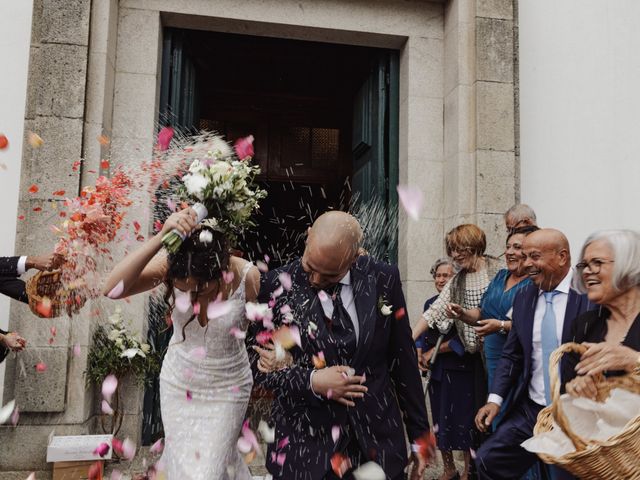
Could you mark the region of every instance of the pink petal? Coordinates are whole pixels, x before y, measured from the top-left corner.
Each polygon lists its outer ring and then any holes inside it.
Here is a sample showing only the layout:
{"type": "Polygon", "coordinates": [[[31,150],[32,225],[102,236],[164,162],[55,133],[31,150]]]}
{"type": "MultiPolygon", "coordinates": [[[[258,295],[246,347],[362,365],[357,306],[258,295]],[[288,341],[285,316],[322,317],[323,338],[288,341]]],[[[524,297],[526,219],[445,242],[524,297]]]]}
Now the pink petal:
{"type": "Polygon", "coordinates": [[[193,307],[193,314],[197,316],[200,312],[200,304],[201,303],[197,302],[195,303],[194,303],[192,307],[193,307]]]}
{"type": "Polygon", "coordinates": [[[192,369],[188,368],[184,368],[183,370],[183,374],[187,380],[193,378],[194,373],[192,369]]]}
{"type": "Polygon", "coordinates": [[[16,406],[11,416],[11,423],[14,427],[17,426],[19,419],[19,408],[16,406]]]}
{"type": "Polygon", "coordinates": [[[279,274],[278,278],[280,282],[284,289],[288,291],[291,289],[292,283],[291,276],[287,272],[283,272],[279,274]]]}
{"type": "Polygon", "coordinates": [[[250,442],[245,438],[244,437],[240,437],[237,441],[237,447],[240,452],[244,454],[246,454],[250,452],[252,447],[250,442]]]}
{"type": "Polygon", "coordinates": [[[263,258],[264,258],[264,261],[268,264],[270,262],[270,258],[269,255],[265,254],[263,258]]]}
{"type": "Polygon", "coordinates": [[[168,208],[171,212],[175,212],[176,210],[176,204],[174,200],[170,198],[167,198],[166,200],[166,204],[168,208]]]}
{"type": "Polygon", "coordinates": [[[112,396],[116,390],[118,385],[118,379],[113,374],[109,374],[103,381],[102,386],[102,394],[104,398],[108,401],[110,401],[112,396]]]}
{"type": "Polygon", "coordinates": [[[193,397],[192,394],[193,393],[189,390],[186,390],[186,397],[187,401],[191,401],[193,397]]]}
{"type": "Polygon", "coordinates": [[[231,309],[232,305],[229,301],[219,301],[217,300],[213,302],[210,302],[207,308],[207,318],[210,320],[221,317],[229,313],[231,309]]]}
{"type": "Polygon", "coordinates": [[[229,332],[233,336],[237,339],[245,339],[246,337],[246,333],[238,328],[236,327],[232,327],[229,332]]]}
{"type": "Polygon", "coordinates": [[[162,453],[164,446],[163,439],[158,439],[150,448],[150,452],[153,453],[158,453],[156,454],[162,453]]]}
{"type": "Polygon", "coordinates": [[[334,425],[331,430],[331,433],[334,444],[337,443],[338,440],[340,436],[340,428],[338,425],[334,425]]]}
{"type": "Polygon", "coordinates": [[[470,448],[469,450],[471,458],[474,460],[476,459],[476,452],[475,450],[470,448]]]}
{"type": "Polygon", "coordinates": [[[26,480],[36,480],[35,472],[30,473],[26,480]]]}
{"type": "Polygon", "coordinates": [[[259,271],[265,273],[268,271],[268,265],[264,262],[260,261],[256,261],[256,265],[259,271]]]}
{"type": "Polygon", "coordinates": [[[280,313],[282,314],[286,314],[291,312],[291,308],[287,303],[280,308],[280,313]]]}
{"type": "Polygon", "coordinates": [[[240,387],[236,385],[229,387],[229,390],[233,393],[239,393],[240,391],[240,387]]]}
{"type": "Polygon", "coordinates": [[[122,294],[124,290],[124,285],[123,280],[120,280],[116,286],[107,294],[108,298],[113,299],[119,299],[122,294]]]}
{"type": "Polygon", "coordinates": [[[114,414],[114,410],[112,408],[106,400],[102,400],[101,407],[102,413],[108,415],[112,415],[114,414]]]}
{"type": "Polygon", "coordinates": [[[418,220],[420,212],[423,206],[423,192],[419,188],[406,185],[398,185],[397,188],[400,202],[408,215],[414,220],[418,220]]]}
{"type": "Polygon", "coordinates": [[[197,347],[191,350],[190,354],[194,359],[198,360],[202,360],[206,357],[207,353],[205,348],[201,346],[202,347],[197,347]]]}
{"type": "Polygon", "coordinates": [[[174,134],[174,130],[171,126],[167,126],[162,128],[158,134],[158,146],[161,151],[166,151],[169,147],[169,145],[174,134]]]}
{"type": "Polygon", "coordinates": [[[236,140],[234,147],[237,156],[239,160],[244,160],[250,158],[254,156],[254,152],[253,143],[254,139],[253,135],[248,135],[250,136],[236,140]]]}
{"type": "Polygon", "coordinates": [[[242,427],[242,435],[252,446],[255,451],[258,452],[260,451],[260,446],[257,437],[254,432],[250,429],[248,420],[245,420],[242,427]]]}
{"type": "Polygon", "coordinates": [[[274,290],[272,294],[273,298],[277,298],[282,294],[284,290],[283,286],[281,286],[274,290]]]}
{"type": "Polygon", "coordinates": [[[265,331],[260,331],[256,336],[256,341],[261,345],[263,345],[271,341],[272,337],[272,333],[271,331],[263,330],[265,331]]]}
{"type": "Polygon", "coordinates": [[[127,460],[131,460],[135,457],[136,449],[136,445],[133,441],[128,438],[126,438],[122,444],[122,448],[123,458],[127,460]]]}
{"type": "Polygon", "coordinates": [[[73,354],[75,357],[79,357],[81,353],[81,348],[79,344],[75,344],[73,347],[73,354]]]}
{"type": "Polygon", "coordinates": [[[278,466],[283,466],[285,462],[286,458],[286,453],[278,453],[276,459],[276,464],[280,465],[278,466]]]}
{"type": "Polygon", "coordinates": [[[182,313],[186,313],[190,309],[191,305],[191,297],[190,293],[181,293],[176,293],[175,302],[175,306],[178,311],[182,313]]]}
{"type": "Polygon", "coordinates": [[[279,450],[285,447],[289,444],[289,436],[285,437],[281,440],[278,442],[277,449],[279,450]]]}
{"type": "Polygon", "coordinates": [[[36,371],[40,373],[44,372],[47,370],[47,366],[45,363],[41,362],[40,362],[35,365],[35,367],[36,371]]]}
{"type": "Polygon", "coordinates": [[[321,302],[324,302],[328,300],[328,296],[326,292],[324,290],[320,290],[317,295],[321,302]]]}
{"type": "Polygon", "coordinates": [[[108,443],[104,442],[99,444],[93,452],[94,455],[99,455],[100,457],[104,457],[109,451],[111,447],[110,447],[108,443]]]}
{"type": "Polygon", "coordinates": [[[233,281],[234,277],[234,272],[232,271],[223,271],[222,274],[223,280],[225,284],[229,284],[233,281]]]}
{"type": "Polygon", "coordinates": [[[333,394],[333,392],[331,388],[330,387],[327,391],[327,395],[326,393],[327,399],[331,399],[333,394]]]}
{"type": "Polygon", "coordinates": [[[110,480],[122,480],[123,476],[122,471],[121,473],[118,469],[114,469],[111,474],[110,480]]]}

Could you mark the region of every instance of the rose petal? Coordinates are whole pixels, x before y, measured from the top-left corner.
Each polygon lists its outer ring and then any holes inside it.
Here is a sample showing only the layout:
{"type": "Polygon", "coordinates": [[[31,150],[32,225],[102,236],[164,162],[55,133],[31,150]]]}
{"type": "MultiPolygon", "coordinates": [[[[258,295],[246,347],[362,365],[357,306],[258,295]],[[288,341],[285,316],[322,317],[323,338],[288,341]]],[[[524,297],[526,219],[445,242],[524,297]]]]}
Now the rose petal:
{"type": "Polygon", "coordinates": [[[19,419],[20,415],[19,414],[19,408],[16,406],[11,416],[11,423],[14,427],[17,426],[19,419]]]}
{"type": "Polygon", "coordinates": [[[123,443],[122,446],[122,455],[124,459],[129,460],[133,459],[135,457],[136,449],[136,445],[133,441],[128,438],[126,438],[123,443]]]}
{"type": "Polygon", "coordinates": [[[283,272],[279,274],[278,278],[280,282],[284,289],[288,291],[291,289],[292,283],[291,276],[287,272],[283,272]]]}
{"type": "Polygon", "coordinates": [[[108,443],[104,442],[101,442],[96,448],[93,452],[94,455],[98,455],[101,457],[105,457],[103,456],[107,455],[111,448],[108,443]]]}
{"type": "Polygon", "coordinates": [[[210,302],[207,308],[207,319],[211,320],[227,315],[230,311],[232,306],[231,302],[222,300],[220,301],[216,300],[215,302],[210,302]]]}
{"type": "Polygon", "coordinates": [[[234,277],[234,272],[232,271],[223,271],[222,274],[223,280],[225,284],[229,284],[233,281],[234,277]]]}
{"type": "Polygon", "coordinates": [[[322,302],[326,302],[328,299],[329,298],[327,294],[324,290],[320,290],[317,295],[318,295],[319,300],[322,302]]]}
{"type": "Polygon", "coordinates": [[[338,425],[334,425],[331,430],[331,433],[334,444],[337,443],[338,440],[340,436],[340,428],[338,425]]]}
{"type": "Polygon", "coordinates": [[[276,459],[276,464],[280,465],[278,466],[283,466],[285,462],[286,458],[286,453],[278,453],[276,459]]]}
{"type": "Polygon", "coordinates": [[[400,202],[408,215],[414,220],[418,220],[423,204],[423,194],[422,190],[416,187],[407,185],[398,185],[397,190],[400,202]]]}
{"type": "Polygon", "coordinates": [[[169,147],[169,145],[174,135],[174,129],[169,126],[165,126],[159,131],[157,140],[158,148],[162,151],[166,151],[169,147]]]}
{"type": "Polygon", "coordinates": [[[102,400],[101,407],[102,413],[108,415],[112,415],[114,414],[114,410],[112,408],[106,400],[102,400]]]}
{"type": "Polygon", "coordinates": [[[195,359],[199,360],[203,360],[207,355],[206,350],[205,348],[201,346],[202,347],[197,347],[191,350],[190,352],[190,356],[191,356],[195,359]]]}
{"type": "Polygon", "coordinates": [[[243,161],[254,156],[254,152],[253,143],[254,139],[253,135],[249,135],[249,136],[242,138],[237,139],[234,145],[235,152],[239,160],[243,161]]]}
{"type": "Polygon", "coordinates": [[[150,452],[158,454],[162,453],[164,446],[163,440],[162,438],[158,440],[150,447],[150,452]]]}
{"type": "Polygon", "coordinates": [[[233,336],[237,339],[245,339],[246,337],[246,333],[238,328],[236,327],[232,327],[229,332],[233,336]]]}
{"type": "Polygon", "coordinates": [[[201,307],[199,302],[197,302],[192,305],[193,310],[193,314],[197,316],[198,315],[199,315],[201,307]]]}
{"type": "Polygon", "coordinates": [[[268,271],[268,265],[264,262],[260,261],[256,261],[256,265],[259,271],[265,273],[268,271]]]}
{"type": "Polygon", "coordinates": [[[237,441],[237,447],[240,452],[244,454],[246,454],[250,452],[252,448],[251,444],[248,440],[243,437],[239,437],[237,441]]]}
{"type": "Polygon", "coordinates": [[[178,311],[182,313],[186,313],[190,309],[191,305],[191,296],[189,292],[181,292],[176,294],[175,301],[175,306],[178,311]]]}
{"type": "Polygon", "coordinates": [[[110,401],[113,394],[116,390],[118,385],[118,380],[116,376],[110,373],[103,381],[102,386],[102,394],[104,398],[108,401],[110,401]]]}
{"type": "Polygon", "coordinates": [[[289,443],[289,438],[290,437],[286,436],[278,442],[277,449],[280,450],[287,446],[289,443]]]}
{"type": "Polygon", "coordinates": [[[107,294],[108,298],[113,299],[115,299],[120,298],[124,290],[124,285],[123,280],[120,280],[116,286],[107,294]]]}
{"type": "Polygon", "coordinates": [[[47,366],[45,363],[41,362],[40,362],[35,365],[35,367],[36,371],[40,373],[44,372],[47,370],[47,366]]]}
{"type": "Polygon", "coordinates": [[[75,357],[79,357],[81,353],[81,347],[79,344],[75,344],[73,347],[73,354],[75,357]]]}

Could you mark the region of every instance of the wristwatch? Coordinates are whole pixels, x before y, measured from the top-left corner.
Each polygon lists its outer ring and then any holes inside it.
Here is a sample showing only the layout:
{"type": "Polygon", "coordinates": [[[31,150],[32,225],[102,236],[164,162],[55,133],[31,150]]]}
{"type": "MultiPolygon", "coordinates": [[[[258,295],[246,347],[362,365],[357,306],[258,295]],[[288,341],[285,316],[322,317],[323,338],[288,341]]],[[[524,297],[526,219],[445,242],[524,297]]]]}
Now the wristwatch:
{"type": "Polygon", "coordinates": [[[499,333],[501,334],[505,334],[507,333],[505,327],[505,321],[501,319],[499,333]]]}

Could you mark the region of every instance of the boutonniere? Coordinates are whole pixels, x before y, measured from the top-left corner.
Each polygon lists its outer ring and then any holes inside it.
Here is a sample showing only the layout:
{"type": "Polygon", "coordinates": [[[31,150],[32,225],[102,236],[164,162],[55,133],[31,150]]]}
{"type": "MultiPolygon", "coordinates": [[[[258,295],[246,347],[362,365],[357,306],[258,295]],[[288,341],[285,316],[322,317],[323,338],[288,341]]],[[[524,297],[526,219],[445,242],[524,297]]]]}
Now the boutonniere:
{"type": "Polygon", "coordinates": [[[380,296],[378,300],[378,308],[381,313],[383,316],[387,316],[391,314],[392,312],[392,305],[388,304],[385,297],[384,296],[380,296]]]}

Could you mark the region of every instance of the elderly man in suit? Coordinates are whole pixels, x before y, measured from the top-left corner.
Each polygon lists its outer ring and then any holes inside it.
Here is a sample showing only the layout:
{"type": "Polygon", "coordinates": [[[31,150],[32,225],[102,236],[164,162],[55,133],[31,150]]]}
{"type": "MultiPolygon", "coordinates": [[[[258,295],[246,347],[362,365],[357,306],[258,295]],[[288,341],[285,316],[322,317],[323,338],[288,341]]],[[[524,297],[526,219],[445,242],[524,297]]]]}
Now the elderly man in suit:
{"type": "MultiPolygon", "coordinates": [[[[513,304],[513,324],[502,353],[486,405],[479,410],[476,417],[476,426],[485,432],[498,413],[503,400],[514,389],[513,402],[492,436],[485,442],[477,453],[476,464],[479,478],[495,480],[520,478],[537,460],[536,456],[520,447],[521,443],[533,435],[533,431],[539,411],[551,402],[548,369],[549,356],[560,344],[571,340],[572,323],[577,316],[593,307],[585,296],[571,288],[572,271],[568,240],[561,232],[551,229],[541,229],[527,236],[523,242],[524,266],[533,283],[518,293],[513,304]]],[[[555,477],[567,476],[566,472],[553,468],[555,477]]]]}
{"type": "Polygon", "coordinates": [[[272,301],[275,325],[297,325],[301,339],[300,345],[290,350],[291,360],[283,369],[273,370],[273,350],[256,346],[253,361],[256,383],[274,391],[275,397],[272,415],[276,437],[267,454],[267,468],[275,479],[306,479],[313,480],[353,478],[352,470],[370,460],[380,465],[389,479],[403,479],[408,456],[403,423],[414,452],[411,456],[412,478],[421,478],[426,464],[425,456],[416,454],[420,440],[430,433],[416,356],[397,267],[381,263],[368,256],[359,254],[362,231],[357,221],[348,213],[333,211],[321,215],[309,230],[303,257],[265,275],[259,301],[272,301]]]}

